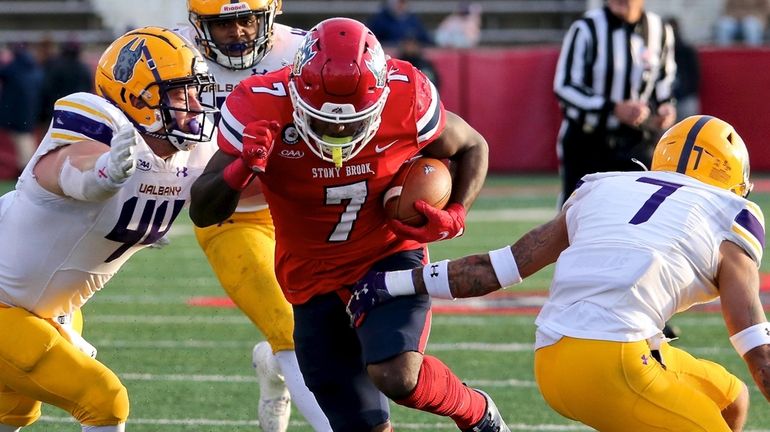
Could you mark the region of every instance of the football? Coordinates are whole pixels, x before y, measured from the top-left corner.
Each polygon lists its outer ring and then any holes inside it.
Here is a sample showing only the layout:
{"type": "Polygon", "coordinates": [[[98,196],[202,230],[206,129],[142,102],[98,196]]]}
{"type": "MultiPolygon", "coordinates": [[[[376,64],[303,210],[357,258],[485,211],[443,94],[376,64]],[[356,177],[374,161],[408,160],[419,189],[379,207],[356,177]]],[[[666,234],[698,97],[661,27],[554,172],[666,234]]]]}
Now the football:
{"type": "Polygon", "coordinates": [[[414,208],[414,203],[420,199],[437,208],[443,209],[450,198],[452,186],[452,179],[448,168],[441,160],[425,157],[421,157],[407,162],[402,166],[393,179],[384,196],[383,203],[387,216],[412,226],[421,226],[427,222],[426,218],[414,208]]]}

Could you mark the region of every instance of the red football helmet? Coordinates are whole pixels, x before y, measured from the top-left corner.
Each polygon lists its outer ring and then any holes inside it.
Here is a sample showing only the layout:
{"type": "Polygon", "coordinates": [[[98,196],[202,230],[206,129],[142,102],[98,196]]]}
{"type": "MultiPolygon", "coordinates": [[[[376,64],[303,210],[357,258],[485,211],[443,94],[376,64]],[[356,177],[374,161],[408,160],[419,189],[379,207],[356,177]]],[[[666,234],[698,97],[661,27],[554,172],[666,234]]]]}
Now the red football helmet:
{"type": "Polygon", "coordinates": [[[339,166],[359,153],[375,134],[380,124],[381,115],[389,92],[387,79],[388,73],[387,58],[380,44],[370,30],[358,21],[345,18],[332,18],[322,22],[309,31],[296,55],[289,84],[289,90],[294,108],[293,116],[297,130],[314,154],[339,166]]]}

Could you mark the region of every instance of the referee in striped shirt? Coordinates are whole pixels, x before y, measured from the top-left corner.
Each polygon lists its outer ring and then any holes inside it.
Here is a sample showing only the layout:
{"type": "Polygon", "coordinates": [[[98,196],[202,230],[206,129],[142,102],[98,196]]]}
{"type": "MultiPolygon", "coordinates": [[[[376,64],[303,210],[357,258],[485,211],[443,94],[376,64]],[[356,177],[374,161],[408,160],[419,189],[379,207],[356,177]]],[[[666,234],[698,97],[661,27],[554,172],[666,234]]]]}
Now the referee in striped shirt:
{"type": "Polygon", "coordinates": [[[642,168],[631,160],[636,159],[649,166],[653,149],[662,131],[670,127],[677,117],[672,98],[672,85],[676,70],[674,58],[674,38],[672,30],[658,15],[644,10],[644,0],[607,0],[602,8],[590,10],[580,19],[572,24],[563,42],[554,79],[554,90],[563,109],[564,119],[560,128],[557,148],[563,185],[560,205],[571,195],[582,176],[595,172],[638,170],[642,168]]]}

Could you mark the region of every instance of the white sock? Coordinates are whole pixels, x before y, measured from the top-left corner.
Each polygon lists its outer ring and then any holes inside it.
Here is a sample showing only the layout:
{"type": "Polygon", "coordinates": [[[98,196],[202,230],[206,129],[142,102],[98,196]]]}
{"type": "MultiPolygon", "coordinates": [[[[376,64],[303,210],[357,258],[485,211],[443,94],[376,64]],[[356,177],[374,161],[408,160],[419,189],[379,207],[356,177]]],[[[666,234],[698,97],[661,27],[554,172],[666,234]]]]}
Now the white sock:
{"type": "Polygon", "coordinates": [[[125,425],[126,424],[122,423],[117,425],[103,426],[90,426],[82,425],[82,432],[125,432],[125,425]]]}
{"type": "Polygon", "coordinates": [[[0,432],[18,432],[22,429],[19,427],[2,424],[0,424],[0,432]]]}
{"type": "Polygon", "coordinates": [[[305,419],[316,432],[331,432],[331,427],[326,417],[320,408],[314,396],[305,383],[299,368],[297,358],[294,350],[278,351],[275,355],[284,377],[286,386],[289,390],[292,400],[305,419]]]}

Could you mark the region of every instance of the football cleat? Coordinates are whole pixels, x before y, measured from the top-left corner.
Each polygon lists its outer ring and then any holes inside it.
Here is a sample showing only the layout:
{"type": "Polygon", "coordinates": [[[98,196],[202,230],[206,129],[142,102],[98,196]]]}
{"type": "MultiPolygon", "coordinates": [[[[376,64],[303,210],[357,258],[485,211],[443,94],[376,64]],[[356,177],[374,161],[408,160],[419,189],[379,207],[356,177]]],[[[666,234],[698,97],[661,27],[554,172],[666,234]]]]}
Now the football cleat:
{"type": "Polygon", "coordinates": [[[260,396],[258,408],[258,416],[260,428],[265,432],[285,432],[288,428],[291,411],[291,399],[283,377],[280,372],[280,368],[273,354],[272,349],[268,342],[264,341],[255,345],[252,355],[252,365],[255,369],[258,378],[260,390],[260,396]]]}
{"type": "Polygon", "coordinates": [[[471,428],[464,431],[466,432],[511,432],[509,428],[504,421],[499,411],[494,402],[488,394],[483,391],[476,389],[472,389],[482,394],[486,400],[487,404],[486,412],[483,418],[475,425],[471,428]]]}

